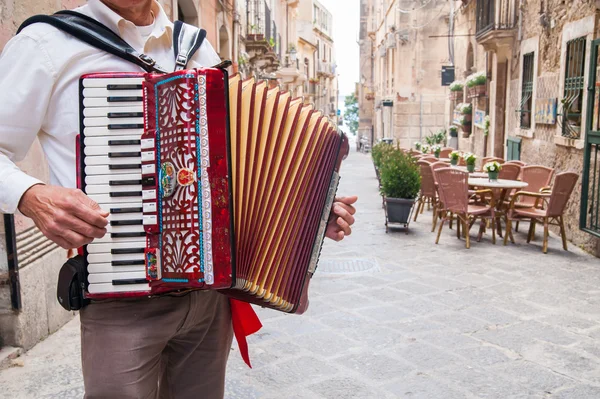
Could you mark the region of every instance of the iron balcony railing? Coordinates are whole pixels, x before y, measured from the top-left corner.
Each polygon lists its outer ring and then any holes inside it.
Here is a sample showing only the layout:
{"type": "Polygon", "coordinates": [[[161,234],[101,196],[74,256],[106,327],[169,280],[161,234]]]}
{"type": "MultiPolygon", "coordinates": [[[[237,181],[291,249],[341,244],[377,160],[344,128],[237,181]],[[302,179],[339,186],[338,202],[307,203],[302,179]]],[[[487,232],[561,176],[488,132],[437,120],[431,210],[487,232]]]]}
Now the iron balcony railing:
{"type": "Polygon", "coordinates": [[[517,9],[516,4],[516,0],[477,0],[476,11],[476,37],[479,38],[491,31],[496,30],[509,30],[515,28],[516,24],[516,15],[517,9]]]}

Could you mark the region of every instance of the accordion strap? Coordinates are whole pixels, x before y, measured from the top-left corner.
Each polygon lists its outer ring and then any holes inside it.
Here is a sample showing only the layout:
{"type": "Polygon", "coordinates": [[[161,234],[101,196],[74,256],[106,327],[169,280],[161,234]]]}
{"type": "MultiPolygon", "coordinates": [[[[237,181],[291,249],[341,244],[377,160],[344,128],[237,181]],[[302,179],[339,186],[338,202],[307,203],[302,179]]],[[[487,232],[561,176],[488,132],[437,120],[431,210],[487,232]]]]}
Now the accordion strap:
{"type": "Polygon", "coordinates": [[[28,18],[18,29],[17,34],[26,27],[34,23],[47,23],[67,33],[92,46],[133,63],[139,66],[147,72],[153,72],[166,73],[167,71],[160,67],[152,58],[145,54],[138,52],[114,32],[104,25],[90,17],[74,11],[64,10],[51,15],[38,15],[28,18]]]}
{"type": "Polygon", "coordinates": [[[180,21],[174,21],[173,43],[176,60],[175,71],[185,69],[189,61],[193,55],[201,46],[206,36],[206,31],[180,21]]]}

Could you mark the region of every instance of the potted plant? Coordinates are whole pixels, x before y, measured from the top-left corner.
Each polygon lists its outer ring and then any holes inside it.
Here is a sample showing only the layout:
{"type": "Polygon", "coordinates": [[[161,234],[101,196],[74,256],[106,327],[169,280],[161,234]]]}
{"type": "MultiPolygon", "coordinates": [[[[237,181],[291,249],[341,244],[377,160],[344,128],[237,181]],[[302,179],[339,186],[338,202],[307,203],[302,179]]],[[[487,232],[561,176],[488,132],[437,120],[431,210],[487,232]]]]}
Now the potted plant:
{"type": "Polygon", "coordinates": [[[486,136],[489,134],[489,130],[491,122],[490,119],[490,118],[488,114],[484,119],[484,127],[483,131],[485,136],[486,136]]]}
{"type": "Polygon", "coordinates": [[[381,166],[384,161],[385,157],[393,150],[392,146],[384,142],[380,142],[373,146],[371,150],[371,154],[374,166],[378,180],[380,177],[380,173],[379,173],[381,166]]]}
{"type": "Polygon", "coordinates": [[[458,111],[462,114],[465,119],[470,122],[472,118],[472,104],[470,103],[462,103],[457,106],[458,111]]]}
{"type": "Polygon", "coordinates": [[[422,144],[421,148],[421,152],[424,154],[429,154],[431,150],[431,149],[430,145],[426,144],[422,144]]]}
{"type": "Polygon", "coordinates": [[[420,189],[421,182],[420,171],[415,159],[402,151],[394,149],[388,153],[381,165],[380,173],[381,183],[380,191],[384,198],[386,213],[386,232],[387,230],[387,223],[394,223],[408,225],[411,212],[420,189]]]}
{"type": "Polygon", "coordinates": [[[485,96],[486,92],[487,76],[485,72],[476,72],[467,78],[466,84],[469,89],[471,97],[476,97],[485,96]]]}
{"type": "Polygon", "coordinates": [[[461,119],[461,129],[463,133],[463,137],[467,139],[470,135],[471,131],[471,121],[465,116],[464,115],[461,119]]]}
{"type": "Polygon", "coordinates": [[[473,173],[475,169],[475,165],[477,158],[478,157],[474,154],[470,153],[467,153],[463,155],[463,159],[465,160],[467,167],[467,169],[469,173],[473,173]]]}
{"type": "Polygon", "coordinates": [[[442,149],[443,148],[439,145],[437,144],[432,147],[432,151],[435,157],[438,158],[440,157],[440,153],[442,149]]]}
{"type": "Polygon", "coordinates": [[[458,151],[454,151],[450,153],[450,162],[452,166],[456,166],[458,164],[459,158],[461,155],[462,154],[458,151]]]}
{"type": "Polygon", "coordinates": [[[454,138],[458,137],[458,127],[457,127],[453,125],[448,128],[449,135],[454,138]]]}
{"type": "Polygon", "coordinates": [[[502,167],[497,161],[491,161],[493,162],[489,162],[484,165],[484,169],[488,174],[489,180],[492,181],[497,181],[499,173],[502,167]]]}
{"type": "Polygon", "coordinates": [[[454,81],[456,82],[451,83],[449,87],[450,91],[450,99],[456,101],[462,100],[464,89],[464,85],[463,83],[459,81],[454,81]]]}
{"type": "Polygon", "coordinates": [[[422,144],[420,142],[416,142],[415,144],[415,148],[417,151],[421,151],[422,149],[422,144]]]}

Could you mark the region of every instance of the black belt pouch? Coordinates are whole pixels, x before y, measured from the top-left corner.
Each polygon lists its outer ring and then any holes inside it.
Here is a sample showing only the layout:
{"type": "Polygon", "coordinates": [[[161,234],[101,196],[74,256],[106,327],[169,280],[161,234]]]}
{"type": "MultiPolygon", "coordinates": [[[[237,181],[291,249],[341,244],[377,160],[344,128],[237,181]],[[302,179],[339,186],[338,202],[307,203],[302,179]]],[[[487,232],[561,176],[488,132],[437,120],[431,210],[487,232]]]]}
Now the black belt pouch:
{"type": "Polygon", "coordinates": [[[59,273],[57,288],[57,298],[61,306],[68,311],[79,310],[88,304],[89,300],[85,299],[84,292],[85,292],[86,272],[83,256],[77,256],[69,259],[62,267],[59,273]]]}

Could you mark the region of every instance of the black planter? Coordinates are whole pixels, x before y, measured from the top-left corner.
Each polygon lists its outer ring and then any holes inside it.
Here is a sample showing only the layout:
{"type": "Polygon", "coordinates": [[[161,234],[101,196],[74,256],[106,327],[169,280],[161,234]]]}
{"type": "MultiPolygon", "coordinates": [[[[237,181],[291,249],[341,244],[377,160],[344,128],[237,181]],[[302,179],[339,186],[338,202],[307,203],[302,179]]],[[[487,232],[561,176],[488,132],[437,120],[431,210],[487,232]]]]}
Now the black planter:
{"type": "Polygon", "coordinates": [[[410,218],[411,210],[416,200],[407,199],[391,198],[385,198],[386,206],[386,211],[387,219],[388,223],[408,225],[410,218]]]}
{"type": "Polygon", "coordinates": [[[456,138],[457,136],[458,138],[458,130],[454,131],[450,131],[450,137],[456,138]]]}

